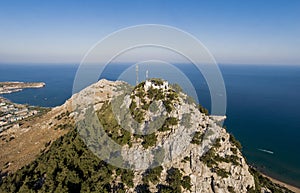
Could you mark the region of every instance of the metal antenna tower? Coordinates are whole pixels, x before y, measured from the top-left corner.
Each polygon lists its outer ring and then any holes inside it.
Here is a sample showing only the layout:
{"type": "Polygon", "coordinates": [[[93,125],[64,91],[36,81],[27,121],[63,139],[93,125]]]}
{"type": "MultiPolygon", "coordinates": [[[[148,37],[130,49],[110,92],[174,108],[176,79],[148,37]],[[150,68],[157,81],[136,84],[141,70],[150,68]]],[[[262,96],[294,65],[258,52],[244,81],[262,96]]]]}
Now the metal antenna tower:
{"type": "Polygon", "coordinates": [[[148,80],[148,68],[146,71],[146,80],[148,80]]]}
{"type": "Polygon", "coordinates": [[[138,68],[138,64],[136,64],[136,85],[138,85],[139,81],[139,77],[138,74],[139,76],[138,68]]]}
{"type": "Polygon", "coordinates": [[[146,79],[147,81],[149,77],[148,64],[146,66],[146,79]]]}

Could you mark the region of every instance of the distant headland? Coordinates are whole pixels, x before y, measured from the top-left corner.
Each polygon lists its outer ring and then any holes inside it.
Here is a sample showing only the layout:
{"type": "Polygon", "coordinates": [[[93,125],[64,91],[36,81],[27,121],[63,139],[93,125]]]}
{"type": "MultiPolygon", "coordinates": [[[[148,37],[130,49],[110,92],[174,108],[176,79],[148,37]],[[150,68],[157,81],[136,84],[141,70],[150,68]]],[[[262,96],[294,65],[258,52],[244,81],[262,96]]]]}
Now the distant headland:
{"type": "Polygon", "coordinates": [[[17,92],[21,91],[26,88],[41,88],[45,86],[46,84],[43,82],[24,82],[14,81],[11,81],[7,82],[0,82],[0,94],[6,94],[10,93],[17,92]]]}

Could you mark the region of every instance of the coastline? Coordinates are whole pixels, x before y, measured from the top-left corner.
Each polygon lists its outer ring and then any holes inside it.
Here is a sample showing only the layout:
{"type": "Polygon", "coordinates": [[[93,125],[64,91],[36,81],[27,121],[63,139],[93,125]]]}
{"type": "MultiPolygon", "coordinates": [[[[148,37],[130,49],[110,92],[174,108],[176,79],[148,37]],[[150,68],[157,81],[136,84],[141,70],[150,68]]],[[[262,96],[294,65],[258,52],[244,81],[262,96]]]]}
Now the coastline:
{"type": "Polygon", "coordinates": [[[284,187],[296,193],[300,193],[300,188],[297,187],[281,181],[271,177],[270,176],[266,174],[261,172],[260,170],[259,172],[260,174],[265,177],[269,179],[274,183],[279,184],[279,185],[284,187]]]}
{"type": "Polygon", "coordinates": [[[23,89],[32,88],[40,88],[45,87],[46,84],[43,82],[28,82],[10,81],[6,81],[4,82],[0,82],[0,94],[8,94],[16,92],[19,92],[23,90],[23,89]]]}

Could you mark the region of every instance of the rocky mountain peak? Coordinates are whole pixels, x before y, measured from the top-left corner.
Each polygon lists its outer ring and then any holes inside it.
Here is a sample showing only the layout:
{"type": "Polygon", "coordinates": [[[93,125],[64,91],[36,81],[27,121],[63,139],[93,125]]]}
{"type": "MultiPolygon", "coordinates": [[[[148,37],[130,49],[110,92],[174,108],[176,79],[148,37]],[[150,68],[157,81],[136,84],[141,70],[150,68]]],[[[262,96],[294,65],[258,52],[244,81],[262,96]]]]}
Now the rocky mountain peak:
{"type": "MultiPolygon", "coordinates": [[[[4,178],[0,185],[0,190],[6,192],[26,192],[30,191],[43,192],[169,192],[255,192],[277,190],[288,192],[285,188],[278,187],[266,180],[251,168],[247,164],[241,152],[241,145],[218,122],[226,117],[211,116],[201,105],[195,103],[193,99],[184,93],[178,85],[174,85],[160,79],[151,79],[139,84],[134,87],[125,82],[102,80],[73,95],[64,105],[52,109],[37,126],[41,130],[35,130],[35,134],[51,128],[53,133],[61,133],[61,137],[46,143],[45,147],[35,160],[4,178]]],[[[15,142],[24,140],[22,137],[17,137],[15,142]]]]}
{"type": "MultiPolygon", "coordinates": [[[[218,192],[221,190],[234,190],[237,192],[245,192],[255,186],[253,177],[248,170],[249,169],[240,151],[233,142],[230,141],[230,136],[225,129],[221,127],[215,119],[201,112],[197,104],[188,96],[181,91],[177,85],[173,86],[166,81],[158,79],[152,79],[141,83],[134,87],[124,83],[119,84],[114,90],[116,92],[114,96],[109,99],[96,111],[102,127],[105,132],[110,138],[111,144],[115,143],[118,147],[103,159],[115,165],[134,170],[133,187],[125,187],[133,193],[136,188],[141,186],[146,187],[152,192],[160,192],[164,190],[188,192],[218,192]],[[179,181],[174,188],[167,179],[176,174],[179,181]],[[144,179],[154,172],[156,176],[154,181],[144,179]],[[122,163],[110,162],[110,160],[121,160],[122,163]]],[[[87,133],[96,133],[95,131],[87,130],[87,128],[93,128],[85,124],[81,128],[79,132],[86,143],[91,147],[98,146],[97,151],[103,146],[102,141],[109,144],[106,140],[98,136],[88,140],[87,133]],[[90,143],[90,141],[96,141],[96,143],[90,143]],[[101,138],[100,143],[97,139],[101,138]]],[[[103,153],[93,152],[102,159],[103,153]]]]}

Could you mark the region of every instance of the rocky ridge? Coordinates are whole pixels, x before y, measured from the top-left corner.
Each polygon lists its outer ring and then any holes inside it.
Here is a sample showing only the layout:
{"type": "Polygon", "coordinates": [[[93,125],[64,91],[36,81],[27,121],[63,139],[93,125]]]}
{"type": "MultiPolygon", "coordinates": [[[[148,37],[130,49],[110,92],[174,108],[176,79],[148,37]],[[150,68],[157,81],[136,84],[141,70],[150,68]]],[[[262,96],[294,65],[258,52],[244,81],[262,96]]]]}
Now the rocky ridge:
{"type": "MultiPolygon", "coordinates": [[[[42,117],[41,121],[30,126],[25,124],[19,131],[8,131],[1,136],[8,135],[13,132],[16,137],[13,141],[1,146],[4,151],[11,145],[26,141],[25,136],[32,133],[47,131],[49,141],[31,137],[31,142],[28,146],[36,146],[32,156],[25,162],[21,162],[19,157],[16,161],[13,153],[9,156],[9,165],[0,162],[5,168],[0,171],[15,171],[26,164],[34,171],[39,169],[31,166],[31,162],[39,155],[39,151],[43,152],[40,159],[51,154],[52,146],[58,143],[56,139],[67,133],[74,132],[74,124],[79,123],[85,119],[91,107],[95,111],[106,133],[121,147],[120,152],[122,158],[130,167],[132,174],[131,179],[123,177],[126,170],[112,169],[111,180],[108,185],[97,190],[110,190],[122,193],[121,189],[127,192],[248,192],[271,191],[268,187],[260,186],[256,178],[244,159],[240,150],[240,144],[218,124],[215,117],[209,116],[199,110],[200,108],[186,95],[178,90],[174,92],[174,87],[170,86],[170,91],[157,89],[154,94],[149,95],[149,91],[141,84],[134,88],[124,82],[119,81],[113,82],[105,80],[100,81],[75,94],[63,105],[54,109],[42,117]],[[165,118],[152,127],[144,122],[156,120],[159,116],[165,118]],[[116,123],[113,127],[105,128],[105,118],[111,118],[110,121],[116,123]],[[153,156],[158,149],[162,150],[158,159],[153,156]],[[159,95],[162,94],[171,94],[178,93],[171,100],[169,95],[159,95]],[[155,104],[156,108],[153,107],[152,99],[159,99],[155,104]],[[114,118],[109,117],[112,113],[116,113],[114,118]],[[139,95],[137,88],[144,92],[139,95]],[[120,129],[121,124],[126,129],[120,129]]],[[[82,131],[78,129],[81,139],[90,150],[93,144],[86,142],[82,131]]],[[[45,176],[38,180],[44,179],[43,183],[37,190],[42,189],[44,184],[50,183],[45,176]]],[[[17,155],[25,148],[14,145],[17,155]]],[[[24,167],[13,175],[18,175],[24,167]]],[[[285,193],[289,190],[280,189],[285,193]]],[[[1,186],[5,186],[5,179],[1,186]]],[[[1,152],[1,160],[4,160],[1,152]]],[[[114,155],[108,155],[110,159],[114,155]]],[[[67,167],[69,162],[64,163],[67,167]]],[[[65,190],[72,188],[68,186],[65,190]]],[[[25,186],[30,189],[30,185],[25,186]]],[[[54,149],[53,151],[62,151],[54,149]]]]}
{"type": "MultiPolygon", "coordinates": [[[[173,125],[167,131],[156,131],[156,142],[150,147],[146,148],[141,145],[140,141],[131,136],[130,140],[135,142],[129,147],[126,143],[121,151],[124,162],[125,161],[135,169],[133,183],[134,181],[134,187],[128,189],[129,192],[134,192],[134,188],[143,183],[143,178],[146,169],[152,166],[154,157],[151,153],[159,148],[163,150],[162,170],[158,182],[154,183],[149,183],[149,189],[152,193],[158,191],[157,184],[166,184],[165,180],[168,170],[175,168],[181,170],[183,176],[189,176],[191,187],[188,189],[181,189],[185,192],[216,192],[232,190],[236,192],[246,192],[255,186],[253,177],[249,171],[249,168],[240,151],[235,145],[230,142],[230,135],[212,118],[199,111],[196,104],[192,102],[188,103],[188,96],[181,92],[176,97],[177,103],[172,102],[172,109],[168,113],[164,108],[164,97],[162,96],[160,101],[156,104],[157,108],[156,113],[143,114],[143,118],[152,121],[151,117],[163,114],[167,117],[174,117],[180,122],[173,125]],[[217,160],[212,164],[200,159],[207,153],[217,156],[217,160]],[[187,124],[182,121],[184,116],[188,117],[187,124]],[[199,139],[195,139],[195,134],[197,135],[199,139]],[[213,148],[213,154],[209,151],[213,148]]],[[[140,101],[138,107],[134,108],[133,113],[139,110],[148,111],[142,108],[145,102],[150,100],[147,92],[143,87],[142,83],[139,90],[146,92],[138,97],[136,92],[134,97],[129,94],[122,96],[121,105],[118,104],[119,109],[129,109],[134,99],[140,101]]],[[[121,88],[130,87],[126,83],[118,82],[115,89],[108,89],[115,92],[111,95],[117,97],[124,94],[121,88]]],[[[90,94],[94,92],[93,88],[95,88],[98,83],[90,88],[83,91],[77,96],[82,100],[81,96],[94,96],[90,94]]],[[[122,111],[117,117],[118,122],[126,122],[128,126],[132,123],[125,118],[121,121],[122,111]]],[[[144,122],[135,128],[143,132],[147,127],[144,122]]],[[[103,103],[99,103],[95,102],[94,107],[96,111],[101,109],[103,103]]],[[[91,100],[98,101],[97,97],[94,99],[89,99],[85,101],[85,105],[91,100]]],[[[113,97],[106,100],[109,103],[113,102],[113,97]]],[[[123,116],[131,113],[124,111],[123,116]]],[[[158,89],[158,93],[163,92],[158,89]]],[[[138,85],[135,89],[140,87],[138,85]]]]}

